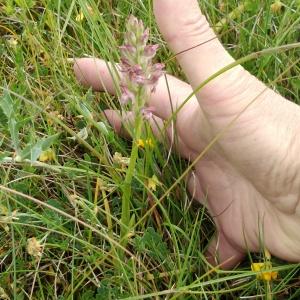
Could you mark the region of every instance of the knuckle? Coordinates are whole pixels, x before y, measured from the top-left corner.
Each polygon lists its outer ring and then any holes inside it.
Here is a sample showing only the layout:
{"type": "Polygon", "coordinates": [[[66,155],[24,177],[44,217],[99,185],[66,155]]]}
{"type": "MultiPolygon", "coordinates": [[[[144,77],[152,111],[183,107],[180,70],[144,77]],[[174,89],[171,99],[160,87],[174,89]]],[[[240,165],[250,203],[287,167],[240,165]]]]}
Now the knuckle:
{"type": "Polygon", "coordinates": [[[214,35],[204,15],[198,14],[187,18],[179,19],[177,22],[177,30],[171,30],[165,37],[167,42],[173,45],[181,45],[181,47],[185,49],[191,47],[195,46],[197,43],[201,43],[206,41],[214,37],[214,35]]]}

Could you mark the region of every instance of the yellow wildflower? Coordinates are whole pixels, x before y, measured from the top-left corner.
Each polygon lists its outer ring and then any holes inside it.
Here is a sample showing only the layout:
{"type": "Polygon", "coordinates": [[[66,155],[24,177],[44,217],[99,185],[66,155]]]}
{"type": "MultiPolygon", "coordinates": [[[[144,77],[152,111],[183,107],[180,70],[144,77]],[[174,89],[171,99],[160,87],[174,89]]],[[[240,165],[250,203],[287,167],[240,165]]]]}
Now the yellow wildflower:
{"type": "Polygon", "coordinates": [[[75,19],[77,22],[82,22],[84,18],[84,15],[82,11],[80,11],[79,14],[78,13],[75,19]]]}
{"type": "Polygon", "coordinates": [[[257,274],[257,279],[269,282],[269,281],[277,279],[278,273],[277,271],[272,271],[271,255],[269,251],[266,249],[264,249],[265,258],[265,262],[256,263],[252,263],[251,266],[251,270],[254,272],[261,272],[257,274]]]}
{"type": "Polygon", "coordinates": [[[154,146],[154,144],[151,138],[147,138],[146,140],[140,139],[137,140],[137,143],[138,147],[142,148],[146,148],[144,147],[147,146],[151,148],[155,147],[154,146]]]}
{"type": "Polygon", "coordinates": [[[51,149],[48,149],[42,152],[39,157],[39,161],[42,162],[51,161],[55,160],[55,154],[54,150],[50,148],[51,149]]]}
{"type": "Polygon", "coordinates": [[[149,138],[145,140],[145,144],[149,146],[151,148],[155,147],[154,146],[153,142],[151,138],[149,138]]]}
{"type": "Polygon", "coordinates": [[[27,240],[27,250],[28,254],[36,258],[41,257],[42,253],[43,246],[40,243],[35,237],[33,237],[27,240]]]}
{"type": "Polygon", "coordinates": [[[270,282],[269,281],[277,279],[278,273],[277,271],[271,271],[272,267],[271,263],[267,261],[267,262],[256,263],[252,263],[251,266],[251,270],[254,272],[261,272],[257,274],[257,279],[270,282]]]}
{"type": "MultiPolygon", "coordinates": [[[[83,21],[85,17],[82,10],[80,10],[80,11],[77,15],[75,19],[77,22],[81,22],[83,21]]],[[[93,16],[94,15],[94,11],[92,7],[88,5],[86,6],[87,12],[88,12],[90,16],[93,16]]]]}
{"type": "Polygon", "coordinates": [[[148,183],[147,185],[148,189],[153,190],[151,191],[156,191],[157,186],[161,184],[158,179],[156,175],[154,175],[150,178],[148,178],[148,183]]]}
{"type": "Polygon", "coordinates": [[[145,148],[145,144],[143,140],[142,139],[138,139],[137,142],[137,146],[140,148],[145,148]]]}
{"type": "Polygon", "coordinates": [[[279,13],[281,10],[283,6],[283,3],[279,0],[274,0],[276,1],[272,4],[271,5],[270,7],[272,12],[275,13],[279,13]]]}

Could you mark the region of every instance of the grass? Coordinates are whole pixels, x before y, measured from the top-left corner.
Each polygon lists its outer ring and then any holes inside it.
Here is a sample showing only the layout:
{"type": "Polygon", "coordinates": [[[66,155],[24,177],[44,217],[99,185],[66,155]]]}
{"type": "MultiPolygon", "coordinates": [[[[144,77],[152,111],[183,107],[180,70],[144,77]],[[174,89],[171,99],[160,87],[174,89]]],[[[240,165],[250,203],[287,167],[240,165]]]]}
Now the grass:
{"type": "MultiPolygon", "coordinates": [[[[0,299],[221,299],[300,299],[299,266],[272,258],[272,264],[279,273],[278,279],[270,282],[259,281],[250,267],[251,261],[263,260],[263,255],[253,254],[234,271],[211,269],[205,261],[203,254],[214,229],[214,225],[203,207],[191,202],[183,180],[178,180],[189,165],[156,142],[149,131],[147,138],[154,140],[154,146],[140,149],[131,186],[129,232],[125,249],[120,237],[122,206],[122,186],[127,169],[111,159],[116,151],[124,157],[130,157],[131,143],[117,136],[107,123],[101,112],[104,108],[120,108],[117,99],[105,93],[92,93],[77,84],[67,58],[94,55],[111,61],[118,60],[118,47],[122,42],[125,22],[129,13],[139,17],[150,27],[152,42],[161,44],[158,60],[167,62],[167,72],[185,78],[175,60],[169,60],[171,55],[155,24],[150,1],[39,0],[8,0],[0,5],[0,215],[0,299]],[[37,160],[41,152],[50,148],[47,156],[53,156],[51,161],[41,162],[37,160]],[[149,189],[149,180],[155,174],[159,180],[156,191],[149,189]],[[29,252],[28,239],[37,238],[36,253],[29,252]],[[16,155],[23,156],[24,160],[16,159],[16,155]],[[86,2],[91,7],[92,15],[87,8],[86,2]],[[83,140],[85,129],[88,136],[83,140]],[[84,17],[80,20],[81,11],[84,17]]],[[[241,1],[229,0],[220,6],[218,1],[200,1],[203,10],[215,26],[223,18],[221,28],[217,27],[224,44],[235,58],[242,58],[260,50],[294,43],[299,40],[300,2],[293,0],[285,0],[283,9],[276,14],[270,10],[271,1],[241,1]],[[236,6],[244,4],[243,12],[236,13],[236,6]]],[[[243,62],[246,68],[292,101],[298,103],[300,91],[299,65],[295,64],[298,58],[298,48],[287,51],[277,51],[243,62]]]]}

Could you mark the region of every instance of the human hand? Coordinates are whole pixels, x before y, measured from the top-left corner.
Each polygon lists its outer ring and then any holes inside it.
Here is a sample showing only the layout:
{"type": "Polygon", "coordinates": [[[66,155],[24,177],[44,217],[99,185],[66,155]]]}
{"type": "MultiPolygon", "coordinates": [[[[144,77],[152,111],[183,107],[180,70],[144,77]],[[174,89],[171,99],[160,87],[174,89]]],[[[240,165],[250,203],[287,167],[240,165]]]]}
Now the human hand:
{"type": "MultiPolygon", "coordinates": [[[[216,224],[218,234],[210,244],[207,257],[212,264],[220,263],[224,269],[234,267],[244,256],[247,251],[258,252],[265,247],[272,254],[283,259],[300,262],[300,194],[300,169],[297,157],[300,152],[299,126],[300,108],[295,104],[286,100],[247,72],[240,65],[215,78],[205,86],[183,106],[176,116],[176,132],[179,143],[177,149],[182,157],[194,161],[219,132],[224,131],[204,156],[195,165],[194,172],[189,175],[188,188],[192,196],[207,207],[216,224]],[[226,126],[239,115],[230,127],[226,126]]],[[[172,51],[177,53],[207,41],[210,41],[180,54],[177,58],[191,85],[185,83],[167,74],[173,108],[178,107],[199,84],[213,74],[234,61],[216,38],[199,8],[196,0],[178,0],[174,6],[174,0],[154,0],[154,11],[159,28],[172,51]]],[[[106,90],[111,93],[115,93],[114,84],[106,63],[100,60],[83,58],[76,60],[74,68],[78,80],[87,86],[91,86],[96,90],[106,90]]],[[[169,94],[164,78],[161,78],[147,105],[154,108],[155,124],[163,124],[163,120],[168,120],[172,114],[169,94]]],[[[121,131],[122,120],[117,112],[107,109],[106,116],[117,132],[121,131]]],[[[153,124],[153,130],[159,135],[159,130],[153,124]]],[[[172,130],[167,130],[171,140],[172,130]]],[[[132,118],[132,114],[127,114],[126,119],[132,118]]]]}

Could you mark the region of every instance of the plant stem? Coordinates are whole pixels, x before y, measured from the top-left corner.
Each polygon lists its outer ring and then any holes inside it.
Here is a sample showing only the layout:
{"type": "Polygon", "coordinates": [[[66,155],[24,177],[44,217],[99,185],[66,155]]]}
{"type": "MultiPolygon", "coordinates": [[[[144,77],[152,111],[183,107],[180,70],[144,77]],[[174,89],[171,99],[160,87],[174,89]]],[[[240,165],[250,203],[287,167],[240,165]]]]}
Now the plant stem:
{"type": "Polygon", "coordinates": [[[135,114],[134,135],[132,148],[131,152],[129,165],[126,174],[124,182],[122,188],[122,203],[121,224],[120,243],[126,248],[128,234],[130,231],[130,202],[132,194],[131,185],[135,170],[136,163],[138,156],[138,145],[137,141],[140,139],[142,132],[142,125],[143,121],[141,112],[140,111],[140,99],[143,94],[142,91],[143,87],[139,91],[137,98],[137,106],[135,109],[135,114]]]}

